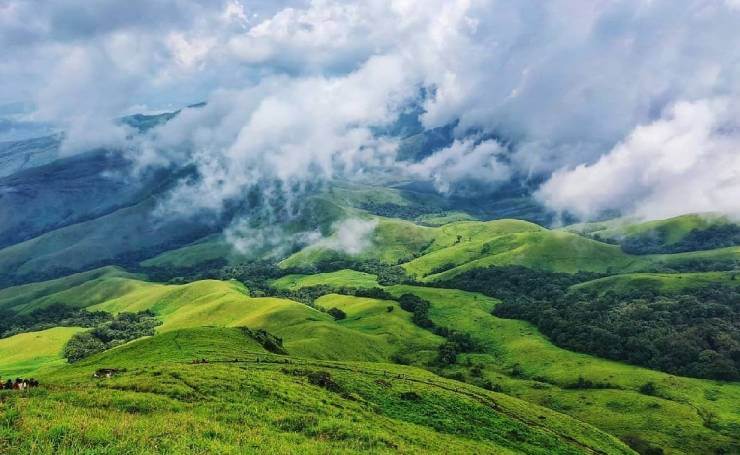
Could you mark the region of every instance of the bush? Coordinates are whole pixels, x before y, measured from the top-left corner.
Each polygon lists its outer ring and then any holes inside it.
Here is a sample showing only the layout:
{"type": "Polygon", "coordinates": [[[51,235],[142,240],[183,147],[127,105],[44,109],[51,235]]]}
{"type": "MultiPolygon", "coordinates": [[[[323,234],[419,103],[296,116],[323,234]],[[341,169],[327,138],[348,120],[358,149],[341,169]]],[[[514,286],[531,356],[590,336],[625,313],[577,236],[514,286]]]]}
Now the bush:
{"type": "Polygon", "coordinates": [[[156,326],[162,324],[151,311],[146,311],[135,313],[121,313],[110,321],[102,323],[89,331],[75,334],[65,346],[63,354],[71,364],[91,355],[141,337],[154,335],[156,326]]]}
{"type": "Polygon", "coordinates": [[[332,316],[335,320],[342,320],[346,319],[347,316],[345,312],[338,308],[334,307],[327,310],[328,314],[332,316]]]}

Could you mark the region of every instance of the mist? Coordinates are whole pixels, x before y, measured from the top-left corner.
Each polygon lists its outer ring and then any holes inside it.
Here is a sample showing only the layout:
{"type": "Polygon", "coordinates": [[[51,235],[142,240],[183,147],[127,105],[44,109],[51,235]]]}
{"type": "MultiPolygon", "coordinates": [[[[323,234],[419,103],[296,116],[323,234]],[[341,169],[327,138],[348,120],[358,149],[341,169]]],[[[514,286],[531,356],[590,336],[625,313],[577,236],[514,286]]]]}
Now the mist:
{"type": "Polygon", "coordinates": [[[250,191],[279,188],[285,199],[302,199],[314,185],[333,180],[372,181],[382,178],[429,180],[441,195],[453,195],[474,188],[490,190],[513,180],[544,181],[535,196],[552,211],[591,220],[606,212],[652,219],[691,211],[740,213],[740,173],[737,105],[740,82],[740,49],[733,45],[740,10],[734,1],[501,1],[491,0],[254,2],[177,0],[142,6],[147,15],[116,14],[115,2],[102,2],[80,18],[68,13],[78,6],[75,0],[47,2],[45,7],[31,8],[24,1],[0,1],[0,45],[11,50],[0,67],[0,102],[27,102],[36,107],[21,120],[54,124],[65,133],[61,151],[69,155],[101,146],[125,154],[137,170],[169,165],[196,169],[160,202],[159,213],[218,213],[250,191]],[[410,107],[417,109],[422,130],[454,124],[454,142],[417,162],[408,163],[396,156],[402,137],[377,131],[388,131],[410,107]],[[115,120],[134,109],[171,110],[204,99],[206,107],[185,110],[166,124],[141,134],[115,120]]]}

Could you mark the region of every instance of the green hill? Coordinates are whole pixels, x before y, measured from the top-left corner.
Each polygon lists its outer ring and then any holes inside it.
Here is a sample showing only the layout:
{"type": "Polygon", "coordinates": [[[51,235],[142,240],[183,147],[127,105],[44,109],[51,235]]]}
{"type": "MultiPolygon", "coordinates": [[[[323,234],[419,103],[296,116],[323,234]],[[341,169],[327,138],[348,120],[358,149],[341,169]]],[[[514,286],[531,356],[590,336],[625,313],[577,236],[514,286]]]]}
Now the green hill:
{"type": "MultiPolygon", "coordinates": [[[[633,453],[619,441],[575,419],[502,395],[434,376],[422,370],[385,364],[329,363],[239,352],[239,362],[213,363],[194,365],[185,362],[157,361],[139,357],[137,348],[113,350],[107,358],[96,359],[106,364],[129,365],[126,370],[110,380],[93,380],[89,373],[101,364],[92,362],[59,370],[56,374],[43,377],[45,390],[25,396],[7,394],[0,408],[0,416],[17,424],[0,427],[0,450],[9,454],[35,452],[147,453],[154,451],[166,453],[244,453],[257,450],[266,453],[507,453],[560,454],[595,453],[633,453]]],[[[210,352],[209,343],[230,344],[235,341],[212,333],[204,345],[196,341],[193,353],[210,352]]],[[[171,343],[158,336],[139,342],[151,345],[140,352],[168,350],[171,343]]]]}
{"type": "Polygon", "coordinates": [[[5,379],[34,373],[45,367],[63,365],[65,361],[62,356],[62,350],[69,339],[76,333],[85,329],[70,327],[56,327],[44,331],[24,333],[0,340],[0,378],[5,379]]]}
{"type": "Polygon", "coordinates": [[[740,277],[738,272],[707,272],[701,273],[639,273],[615,275],[590,281],[573,286],[572,289],[594,290],[602,294],[610,291],[622,295],[635,290],[651,290],[663,293],[668,293],[720,284],[740,287],[740,277]]]}
{"type": "Polygon", "coordinates": [[[667,219],[643,222],[627,219],[619,219],[593,223],[586,223],[569,226],[564,229],[606,242],[620,244],[625,251],[638,254],[659,253],[670,253],[713,249],[740,245],[740,225],[727,217],[719,214],[707,213],[703,214],[688,214],[667,219]]]}
{"type": "Polygon", "coordinates": [[[426,227],[404,221],[381,218],[370,239],[371,246],[359,254],[353,256],[327,248],[319,244],[308,247],[282,261],[281,267],[312,270],[334,262],[348,261],[361,262],[374,261],[388,265],[400,264],[409,276],[422,281],[431,281],[448,279],[472,269],[494,266],[519,265],[544,271],[574,273],[579,271],[609,273],[669,270],[690,271],[694,269],[709,270],[719,267],[724,270],[734,268],[740,261],[740,246],[670,254],[634,255],[625,253],[619,246],[597,241],[571,232],[547,229],[529,222],[517,220],[498,220],[486,222],[470,221],[453,222],[439,227],[426,227]]]}
{"type": "Polygon", "coordinates": [[[549,271],[573,273],[579,271],[604,272],[611,270],[640,269],[648,266],[652,262],[647,258],[625,254],[619,247],[584,238],[576,234],[549,230],[532,223],[516,220],[499,220],[487,222],[467,221],[455,222],[432,228],[396,220],[381,219],[371,238],[371,246],[357,256],[351,256],[316,245],[300,251],[281,262],[282,267],[307,269],[344,258],[356,261],[377,261],[389,265],[400,264],[410,276],[428,281],[447,278],[473,268],[480,268],[496,265],[521,265],[549,271]]]}
{"type": "Polygon", "coordinates": [[[12,287],[0,290],[0,309],[8,309],[24,313],[57,303],[75,307],[84,307],[101,302],[124,292],[124,288],[135,282],[130,280],[141,276],[128,273],[117,267],[105,267],[91,271],[70,275],[62,278],[12,287]]]}
{"type": "MultiPolygon", "coordinates": [[[[668,453],[704,453],[714,450],[737,450],[740,446],[733,434],[740,423],[740,414],[734,405],[740,398],[740,384],[681,377],[572,352],[556,347],[527,322],[491,317],[491,311],[498,301],[483,295],[456,290],[427,288],[401,285],[387,288],[395,297],[405,293],[413,293],[431,302],[430,318],[437,324],[471,334],[484,348],[481,353],[464,354],[457,364],[444,370],[442,374],[457,375],[479,384],[487,380],[506,393],[566,413],[634,443],[642,441],[649,447],[660,447],[668,453]],[[640,392],[646,383],[653,383],[659,392],[650,395],[640,392]],[[580,380],[599,385],[585,388],[575,386],[580,380]],[[681,421],[681,431],[676,433],[674,424],[681,421]],[[712,419],[711,426],[706,425],[707,415],[712,419]]],[[[314,276],[301,277],[294,276],[290,282],[293,287],[318,284],[314,276]]],[[[325,281],[335,283],[339,277],[325,274],[325,281]]]]}
{"type": "Polygon", "coordinates": [[[653,234],[660,235],[663,239],[665,244],[676,244],[694,229],[703,230],[713,225],[731,223],[727,217],[715,214],[687,214],[667,219],[648,221],[637,221],[624,218],[592,223],[585,223],[568,226],[566,230],[593,236],[597,236],[605,240],[619,240],[625,237],[653,234]]]}
{"type": "MultiPolygon", "coordinates": [[[[476,453],[526,452],[539,453],[621,452],[625,448],[583,423],[576,438],[569,416],[617,437],[642,452],[661,449],[666,453],[731,453],[738,450],[740,384],[685,378],[557,348],[531,324],[490,315],[500,301],[473,292],[407,285],[380,286],[376,275],[367,272],[403,269],[409,276],[430,284],[481,267],[519,265],[545,272],[597,272],[611,275],[572,287],[600,292],[650,289],[663,294],[736,281],[734,271],[694,272],[696,264],[727,266],[740,258],[740,247],[670,254],[628,255],[619,246],[517,220],[457,221],[431,227],[397,219],[379,218],[366,249],[353,257],[321,242],[287,257],[279,266],[309,271],[272,278],[249,289],[237,281],[201,280],[183,284],[158,283],[113,267],[0,290],[0,308],[24,314],[56,303],[112,313],[152,310],[162,322],[155,336],[131,342],[68,366],[60,357],[65,342],[80,329],[68,328],[20,334],[0,341],[0,375],[40,375],[49,386],[32,394],[24,406],[0,404],[0,412],[23,412],[23,427],[0,432],[0,445],[28,448],[20,443],[30,437],[48,452],[55,445],[69,451],[88,449],[115,451],[125,443],[138,447],[158,443],[172,451],[181,450],[188,439],[175,433],[169,421],[181,421],[197,450],[244,452],[252,443],[277,452],[290,446],[311,451],[408,451],[439,452],[444,448],[476,453]],[[112,423],[99,413],[82,423],[57,417],[36,432],[40,410],[50,406],[81,417],[92,403],[101,403],[100,412],[131,416],[125,424],[112,423]],[[524,428],[502,439],[495,420],[474,420],[475,413],[509,419],[517,406],[529,412],[524,428]],[[273,356],[241,328],[262,329],[281,339],[287,356],[273,356]],[[457,353],[452,363],[440,362],[440,353],[450,341],[450,332],[470,336],[475,348],[457,353]],[[398,303],[403,294],[413,294],[429,302],[427,326],[398,303]],[[308,371],[327,371],[343,392],[332,391],[311,382],[308,371]],[[101,366],[127,370],[108,382],[91,382],[90,373],[101,366]],[[291,402],[318,405],[318,417],[290,408],[291,402]],[[495,400],[490,412],[468,407],[483,400],[495,400]],[[222,421],[210,414],[225,402],[231,404],[222,421]],[[383,389],[392,395],[414,391],[398,401],[387,402],[383,389]],[[403,380],[400,384],[378,383],[377,374],[403,380]],[[255,429],[247,436],[239,436],[236,423],[255,429]],[[190,365],[192,359],[205,357],[213,362],[207,365],[190,365]],[[84,436],[90,428],[102,435],[99,441],[84,436]],[[164,435],[147,429],[151,425],[173,431],[164,435]],[[313,270],[332,270],[333,263],[345,268],[337,271],[311,274],[313,270]],[[123,431],[132,432],[129,438],[111,437],[123,431]],[[555,439],[541,441],[540,429],[555,439]],[[257,412],[270,417],[256,423],[257,412]],[[427,382],[446,384],[440,391],[427,382]],[[326,424],[344,436],[335,438],[326,424]],[[201,426],[214,434],[201,437],[201,426]],[[390,363],[407,363],[426,371],[390,363]],[[269,395],[262,394],[266,384],[271,384],[269,395]],[[396,387],[414,385],[404,392],[396,387]]],[[[144,266],[189,267],[211,254],[218,260],[224,251],[210,247],[223,240],[215,237],[164,254],[144,266]]]]}

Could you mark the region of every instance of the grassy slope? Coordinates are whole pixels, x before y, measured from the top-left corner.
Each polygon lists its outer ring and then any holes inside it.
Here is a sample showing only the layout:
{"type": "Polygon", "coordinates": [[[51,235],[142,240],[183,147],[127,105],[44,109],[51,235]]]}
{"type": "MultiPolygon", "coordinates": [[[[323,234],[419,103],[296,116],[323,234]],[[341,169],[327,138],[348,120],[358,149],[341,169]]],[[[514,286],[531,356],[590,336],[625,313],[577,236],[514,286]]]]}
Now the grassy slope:
{"type": "Polygon", "coordinates": [[[0,450],[4,453],[77,453],[85,451],[92,453],[246,453],[258,450],[263,453],[536,453],[540,454],[595,453],[619,454],[632,452],[612,437],[581,422],[513,398],[444,379],[418,369],[386,364],[335,363],[295,359],[256,352],[229,329],[200,329],[159,335],[135,342],[41,377],[46,387],[24,395],[6,393],[0,403],[0,450]],[[193,365],[181,360],[179,338],[188,342],[188,356],[201,357],[212,353],[215,346],[225,351],[230,362],[193,365]],[[306,371],[328,372],[339,389],[334,391],[311,384],[305,376],[306,371]],[[111,380],[93,380],[89,373],[102,365],[126,366],[126,371],[111,380]],[[410,399],[403,396],[409,391],[417,394],[410,399]],[[160,353],[165,358],[151,357],[151,353],[160,353]],[[239,362],[230,361],[238,354],[239,362]]]}
{"type": "Polygon", "coordinates": [[[327,273],[322,273],[311,275],[286,275],[272,282],[273,286],[279,289],[294,290],[323,284],[333,286],[344,286],[358,288],[365,288],[377,285],[377,279],[375,275],[346,269],[335,272],[327,273]]]}
{"type": "MultiPolygon", "coordinates": [[[[468,221],[455,222],[432,228],[398,220],[381,218],[372,238],[372,246],[353,259],[360,260],[375,260],[388,264],[400,264],[409,275],[425,282],[450,278],[455,275],[472,269],[493,266],[518,265],[549,271],[572,273],[579,271],[606,272],[635,272],[675,267],[698,261],[740,261],[740,247],[673,254],[633,255],[624,253],[620,247],[589,239],[575,233],[559,230],[549,230],[535,224],[518,220],[498,220],[486,222],[468,221]]],[[[281,266],[309,268],[321,262],[344,257],[341,253],[314,245],[298,252],[281,262],[281,266]]]]}
{"type": "Polygon", "coordinates": [[[626,237],[639,236],[653,233],[665,235],[665,245],[670,245],[678,242],[694,229],[704,229],[717,224],[725,224],[730,222],[728,218],[717,214],[688,214],[666,219],[643,222],[638,222],[628,219],[619,219],[593,223],[584,223],[565,227],[568,231],[592,235],[598,235],[603,239],[620,240],[626,237]]]}
{"type": "Polygon", "coordinates": [[[6,380],[10,377],[22,376],[36,372],[43,368],[64,364],[61,354],[65,344],[76,333],[85,329],[70,327],[58,327],[42,331],[23,333],[0,340],[0,378],[6,380]]]}
{"type": "MultiPolygon", "coordinates": [[[[435,229],[423,227],[407,221],[379,218],[379,222],[371,238],[372,246],[354,258],[360,260],[375,260],[389,264],[394,264],[412,259],[427,247],[435,238],[435,229]]],[[[280,265],[285,268],[296,267],[309,267],[319,262],[345,256],[337,252],[317,244],[304,249],[282,261],[280,265]]]]}
{"type": "Polygon", "coordinates": [[[651,273],[635,273],[610,276],[575,285],[572,289],[595,289],[601,294],[611,291],[621,294],[627,293],[631,290],[653,290],[657,292],[677,292],[687,289],[693,289],[716,284],[735,286],[740,286],[740,280],[738,272],[705,272],[701,273],[673,273],[669,274],[651,273]]]}
{"type": "MultiPolygon", "coordinates": [[[[576,417],[623,438],[635,435],[663,448],[669,453],[706,453],[709,448],[740,448],[739,442],[731,437],[740,427],[740,412],[735,404],[740,401],[740,384],[685,378],[568,351],[555,346],[535,328],[526,322],[496,318],[489,313],[498,301],[482,295],[463,291],[405,286],[394,286],[387,289],[396,296],[410,291],[432,302],[430,316],[435,323],[470,333],[485,347],[484,353],[461,356],[483,365],[483,376],[503,388],[504,392],[576,417]],[[607,389],[567,389],[580,377],[599,383],[610,383],[607,389]],[[639,393],[638,388],[648,382],[655,382],[662,397],[647,396],[639,393]],[[705,428],[699,409],[715,414],[717,421],[717,429],[705,428]],[[515,364],[522,375],[512,374],[515,364]]],[[[469,375],[463,367],[453,367],[449,372],[459,371],[469,375]]],[[[298,286],[302,281],[294,279],[298,286]]]]}
{"type": "MultiPolygon", "coordinates": [[[[608,270],[638,269],[646,267],[654,260],[666,260],[661,257],[651,258],[627,255],[618,247],[587,239],[572,233],[548,230],[532,223],[518,220],[499,220],[487,222],[465,221],[450,223],[436,228],[424,227],[408,222],[380,218],[380,222],[373,235],[373,245],[354,259],[361,260],[376,260],[389,264],[401,263],[406,272],[420,279],[433,280],[439,278],[446,278],[473,268],[495,265],[521,265],[554,271],[573,272],[580,270],[603,272],[608,270]]],[[[292,255],[280,264],[285,267],[309,267],[317,263],[339,257],[339,253],[315,245],[292,255]]]]}
{"type": "Polygon", "coordinates": [[[229,262],[235,262],[242,258],[226,240],[221,234],[213,234],[183,247],[167,251],[154,257],[141,262],[141,265],[145,267],[162,267],[185,268],[194,266],[198,264],[223,259],[229,262]]]}
{"type": "Polygon", "coordinates": [[[13,287],[0,290],[0,308],[12,309],[16,311],[25,312],[54,303],[61,303],[73,306],[86,306],[90,300],[94,300],[94,290],[101,283],[106,283],[101,287],[100,301],[105,300],[107,294],[117,294],[121,292],[113,286],[114,278],[134,278],[138,276],[127,273],[118,267],[106,267],[90,271],[71,275],[58,279],[13,287]],[[85,299],[80,300],[83,294],[85,299]]]}
{"type": "MultiPolygon", "coordinates": [[[[111,272],[84,284],[68,287],[60,286],[58,293],[44,293],[36,300],[28,300],[25,307],[32,308],[54,301],[73,303],[81,307],[112,312],[152,310],[164,321],[158,330],[162,332],[201,326],[247,326],[253,328],[263,328],[285,339],[285,346],[291,354],[324,359],[387,361],[395,354],[407,350],[406,344],[400,342],[404,334],[416,334],[419,342],[414,347],[416,354],[428,356],[442,340],[431,337],[411,324],[409,315],[398,308],[395,302],[376,301],[377,307],[385,310],[390,304],[398,310],[392,319],[391,334],[380,336],[378,331],[360,330],[348,322],[337,323],[331,316],[302,304],[287,299],[269,298],[250,298],[241,283],[210,280],[183,285],[166,285],[121,277],[111,272]]],[[[376,315],[371,311],[359,318],[372,320],[376,315]]],[[[5,291],[14,295],[23,294],[15,287],[5,291]]],[[[44,288],[43,283],[34,286],[44,288]]]]}
{"type": "Polygon", "coordinates": [[[17,278],[31,279],[40,274],[59,274],[59,270],[66,270],[70,273],[87,270],[102,263],[109,263],[124,255],[149,253],[154,250],[185,243],[198,235],[204,236],[209,227],[198,225],[197,221],[156,221],[150,216],[156,205],[156,199],[150,198],[136,205],[118,210],[104,216],[64,227],[0,250],[0,269],[17,278]]]}
{"type": "Polygon", "coordinates": [[[411,315],[401,309],[397,302],[333,294],[329,294],[321,297],[315,301],[317,306],[325,308],[338,308],[346,313],[347,318],[336,322],[343,327],[350,328],[358,332],[372,336],[376,341],[376,346],[383,347],[384,352],[395,352],[406,358],[412,358],[417,361],[424,360],[428,361],[433,359],[436,354],[436,348],[443,343],[444,339],[418,327],[411,322],[411,315]]]}
{"type": "Polygon", "coordinates": [[[677,267],[695,262],[734,262],[736,266],[740,264],[740,246],[734,246],[732,247],[721,248],[710,250],[696,251],[671,254],[660,254],[640,256],[646,260],[647,264],[641,264],[637,263],[627,269],[631,271],[639,271],[642,269],[649,269],[652,267],[677,267]]]}

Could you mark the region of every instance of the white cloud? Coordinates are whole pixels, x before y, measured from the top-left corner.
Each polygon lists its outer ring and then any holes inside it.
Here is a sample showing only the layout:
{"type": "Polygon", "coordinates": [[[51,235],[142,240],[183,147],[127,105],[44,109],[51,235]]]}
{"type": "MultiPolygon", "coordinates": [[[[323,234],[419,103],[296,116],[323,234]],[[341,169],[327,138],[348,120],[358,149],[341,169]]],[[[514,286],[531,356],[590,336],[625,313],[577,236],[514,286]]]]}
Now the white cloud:
{"type": "Polygon", "coordinates": [[[419,162],[407,167],[411,175],[418,178],[432,180],[437,190],[442,193],[460,192],[453,188],[455,184],[460,182],[471,183],[490,188],[507,181],[512,177],[512,171],[509,165],[501,159],[506,155],[506,149],[494,140],[486,140],[479,142],[472,139],[457,140],[450,146],[441,150],[419,162]]]}
{"type": "Polygon", "coordinates": [[[661,119],[646,125],[637,127],[627,138],[595,163],[557,171],[539,192],[539,197],[548,205],[559,210],[570,210],[582,217],[588,218],[607,210],[624,210],[629,214],[644,218],[663,218],[685,213],[715,211],[740,215],[740,125],[737,121],[737,110],[732,108],[725,98],[692,102],[680,102],[670,108],[661,119]]]}
{"type": "MultiPolygon", "coordinates": [[[[56,122],[68,131],[66,146],[69,152],[97,145],[125,148],[141,167],[174,163],[195,164],[202,179],[182,184],[169,202],[182,207],[220,209],[227,199],[242,196],[247,188],[275,179],[290,187],[332,177],[363,178],[377,169],[402,173],[408,170],[394,161],[395,138],[377,138],[373,128],[389,125],[411,100],[423,104],[422,124],[429,128],[457,122],[457,142],[412,168],[416,175],[432,179],[441,191],[451,191],[469,184],[496,185],[514,175],[546,177],[559,169],[541,196],[556,209],[570,209],[583,214],[606,208],[646,211],[658,203],[662,179],[642,178],[627,197],[582,195],[566,181],[572,171],[591,175],[611,160],[648,159],[647,154],[616,152],[619,147],[639,148],[633,137],[639,129],[674,121],[660,114],[683,100],[693,104],[718,98],[733,105],[740,97],[740,48],[732,45],[740,15],[735,1],[676,0],[552,0],[416,0],[208,1],[202,0],[102,1],[89,8],[78,0],[38,1],[0,0],[0,46],[6,54],[0,64],[0,102],[20,95],[38,104],[37,119],[56,122]],[[203,100],[208,99],[207,108],[189,110],[144,138],[129,139],[131,133],[110,122],[136,104],[154,108],[203,100]],[[476,137],[499,137],[506,147],[490,140],[478,144],[466,135],[473,130],[476,137]]],[[[727,156],[715,151],[720,134],[695,132],[708,160],[727,156]]],[[[726,210],[728,203],[708,193],[691,204],[726,210]]],[[[701,175],[703,160],[691,168],[701,175]]],[[[668,154],[661,162],[682,159],[668,154]]]]}
{"type": "Polygon", "coordinates": [[[330,237],[321,240],[314,244],[318,247],[329,249],[348,254],[354,256],[360,254],[372,246],[372,235],[378,223],[376,219],[366,220],[355,218],[349,218],[336,223],[334,227],[334,234],[330,237]]]}

